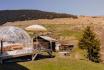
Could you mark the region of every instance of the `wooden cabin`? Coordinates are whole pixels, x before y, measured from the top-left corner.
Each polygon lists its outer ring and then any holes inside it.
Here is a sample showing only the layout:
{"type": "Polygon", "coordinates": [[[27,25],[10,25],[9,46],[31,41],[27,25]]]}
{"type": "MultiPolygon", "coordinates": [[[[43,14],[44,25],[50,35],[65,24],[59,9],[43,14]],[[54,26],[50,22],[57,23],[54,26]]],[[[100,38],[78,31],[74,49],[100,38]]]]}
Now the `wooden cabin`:
{"type": "MultiPolygon", "coordinates": [[[[38,42],[38,47],[40,47],[46,49],[51,49],[53,51],[57,51],[55,49],[57,40],[47,36],[38,36],[37,38],[38,42]]],[[[33,39],[34,45],[34,47],[37,47],[35,45],[37,42],[36,43],[36,38],[33,39]]]]}

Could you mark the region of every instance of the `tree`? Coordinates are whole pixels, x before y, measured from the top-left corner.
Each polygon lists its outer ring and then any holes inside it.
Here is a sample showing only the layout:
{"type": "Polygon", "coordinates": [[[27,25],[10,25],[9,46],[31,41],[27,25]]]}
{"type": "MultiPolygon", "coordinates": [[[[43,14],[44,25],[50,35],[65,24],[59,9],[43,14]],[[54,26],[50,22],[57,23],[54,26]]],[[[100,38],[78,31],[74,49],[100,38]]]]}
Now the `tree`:
{"type": "Polygon", "coordinates": [[[99,56],[100,46],[100,42],[96,37],[95,33],[92,31],[90,26],[87,26],[84,31],[83,34],[83,35],[79,42],[79,46],[81,49],[85,49],[87,52],[87,56],[89,59],[90,60],[94,62],[99,62],[99,56]]]}

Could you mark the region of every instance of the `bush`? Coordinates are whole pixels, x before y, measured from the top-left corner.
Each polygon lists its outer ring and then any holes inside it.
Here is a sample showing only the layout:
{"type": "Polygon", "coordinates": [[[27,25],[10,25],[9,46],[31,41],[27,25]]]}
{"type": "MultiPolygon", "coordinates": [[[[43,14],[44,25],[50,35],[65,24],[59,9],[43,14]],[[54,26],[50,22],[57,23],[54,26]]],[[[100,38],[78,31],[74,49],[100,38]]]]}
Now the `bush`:
{"type": "Polygon", "coordinates": [[[79,42],[79,46],[81,49],[85,49],[87,51],[88,55],[87,55],[89,59],[90,60],[94,62],[99,62],[99,54],[100,46],[100,42],[96,37],[95,33],[92,31],[90,26],[87,26],[83,33],[83,37],[81,38],[79,42]]]}

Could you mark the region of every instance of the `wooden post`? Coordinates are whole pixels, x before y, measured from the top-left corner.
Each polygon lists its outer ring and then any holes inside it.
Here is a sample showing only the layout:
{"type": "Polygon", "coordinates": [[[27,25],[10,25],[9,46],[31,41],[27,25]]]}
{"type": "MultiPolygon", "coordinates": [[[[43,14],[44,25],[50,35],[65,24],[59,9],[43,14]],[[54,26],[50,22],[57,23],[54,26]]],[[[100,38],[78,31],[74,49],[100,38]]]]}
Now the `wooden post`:
{"type": "Polygon", "coordinates": [[[34,36],[36,37],[36,50],[34,51],[37,51],[35,54],[33,49],[32,61],[33,60],[34,60],[38,54],[40,50],[40,48],[38,46],[38,35],[34,36]]]}
{"type": "Polygon", "coordinates": [[[38,35],[36,35],[36,48],[40,48],[38,46],[38,35]]]}
{"type": "Polygon", "coordinates": [[[1,50],[0,54],[1,52],[0,57],[1,55],[0,60],[1,65],[3,62],[2,58],[3,48],[3,41],[1,39],[1,50]]]}
{"type": "Polygon", "coordinates": [[[50,50],[49,48],[48,53],[51,57],[52,55],[52,41],[48,42],[50,43],[50,50]]]}
{"type": "Polygon", "coordinates": [[[1,56],[3,52],[2,53],[3,47],[3,41],[1,39],[1,56]]]}
{"type": "Polygon", "coordinates": [[[50,40],[50,46],[52,52],[52,42],[50,40]]]}

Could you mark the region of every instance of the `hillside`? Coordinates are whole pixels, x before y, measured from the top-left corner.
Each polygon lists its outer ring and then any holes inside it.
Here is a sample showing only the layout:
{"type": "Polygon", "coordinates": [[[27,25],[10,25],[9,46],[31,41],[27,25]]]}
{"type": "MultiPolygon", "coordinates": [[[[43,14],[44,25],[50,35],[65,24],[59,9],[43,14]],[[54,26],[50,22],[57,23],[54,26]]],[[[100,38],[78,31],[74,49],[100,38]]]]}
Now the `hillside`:
{"type": "Polygon", "coordinates": [[[28,20],[32,20],[36,19],[34,20],[39,19],[47,19],[60,18],[76,18],[78,17],[70,14],[58,13],[52,12],[48,12],[37,10],[1,10],[0,13],[0,24],[3,24],[7,22],[20,21],[28,20]]]}
{"type": "Polygon", "coordinates": [[[78,40],[81,38],[82,32],[85,27],[89,25],[91,25],[94,30],[94,31],[97,35],[101,42],[101,51],[100,55],[102,55],[101,58],[103,62],[104,60],[104,17],[92,17],[88,16],[90,17],[86,16],[87,17],[83,16],[78,17],[77,19],[67,18],[63,18],[47,19],[43,19],[33,20],[23,21],[9,22],[3,25],[11,25],[23,28],[23,29],[28,26],[31,25],[36,24],[40,24],[44,26],[48,29],[49,33],[49,35],[56,39],[58,39],[60,42],[65,43],[72,44],[76,47],[78,46],[77,43],[78,45],[78,40]]]}

